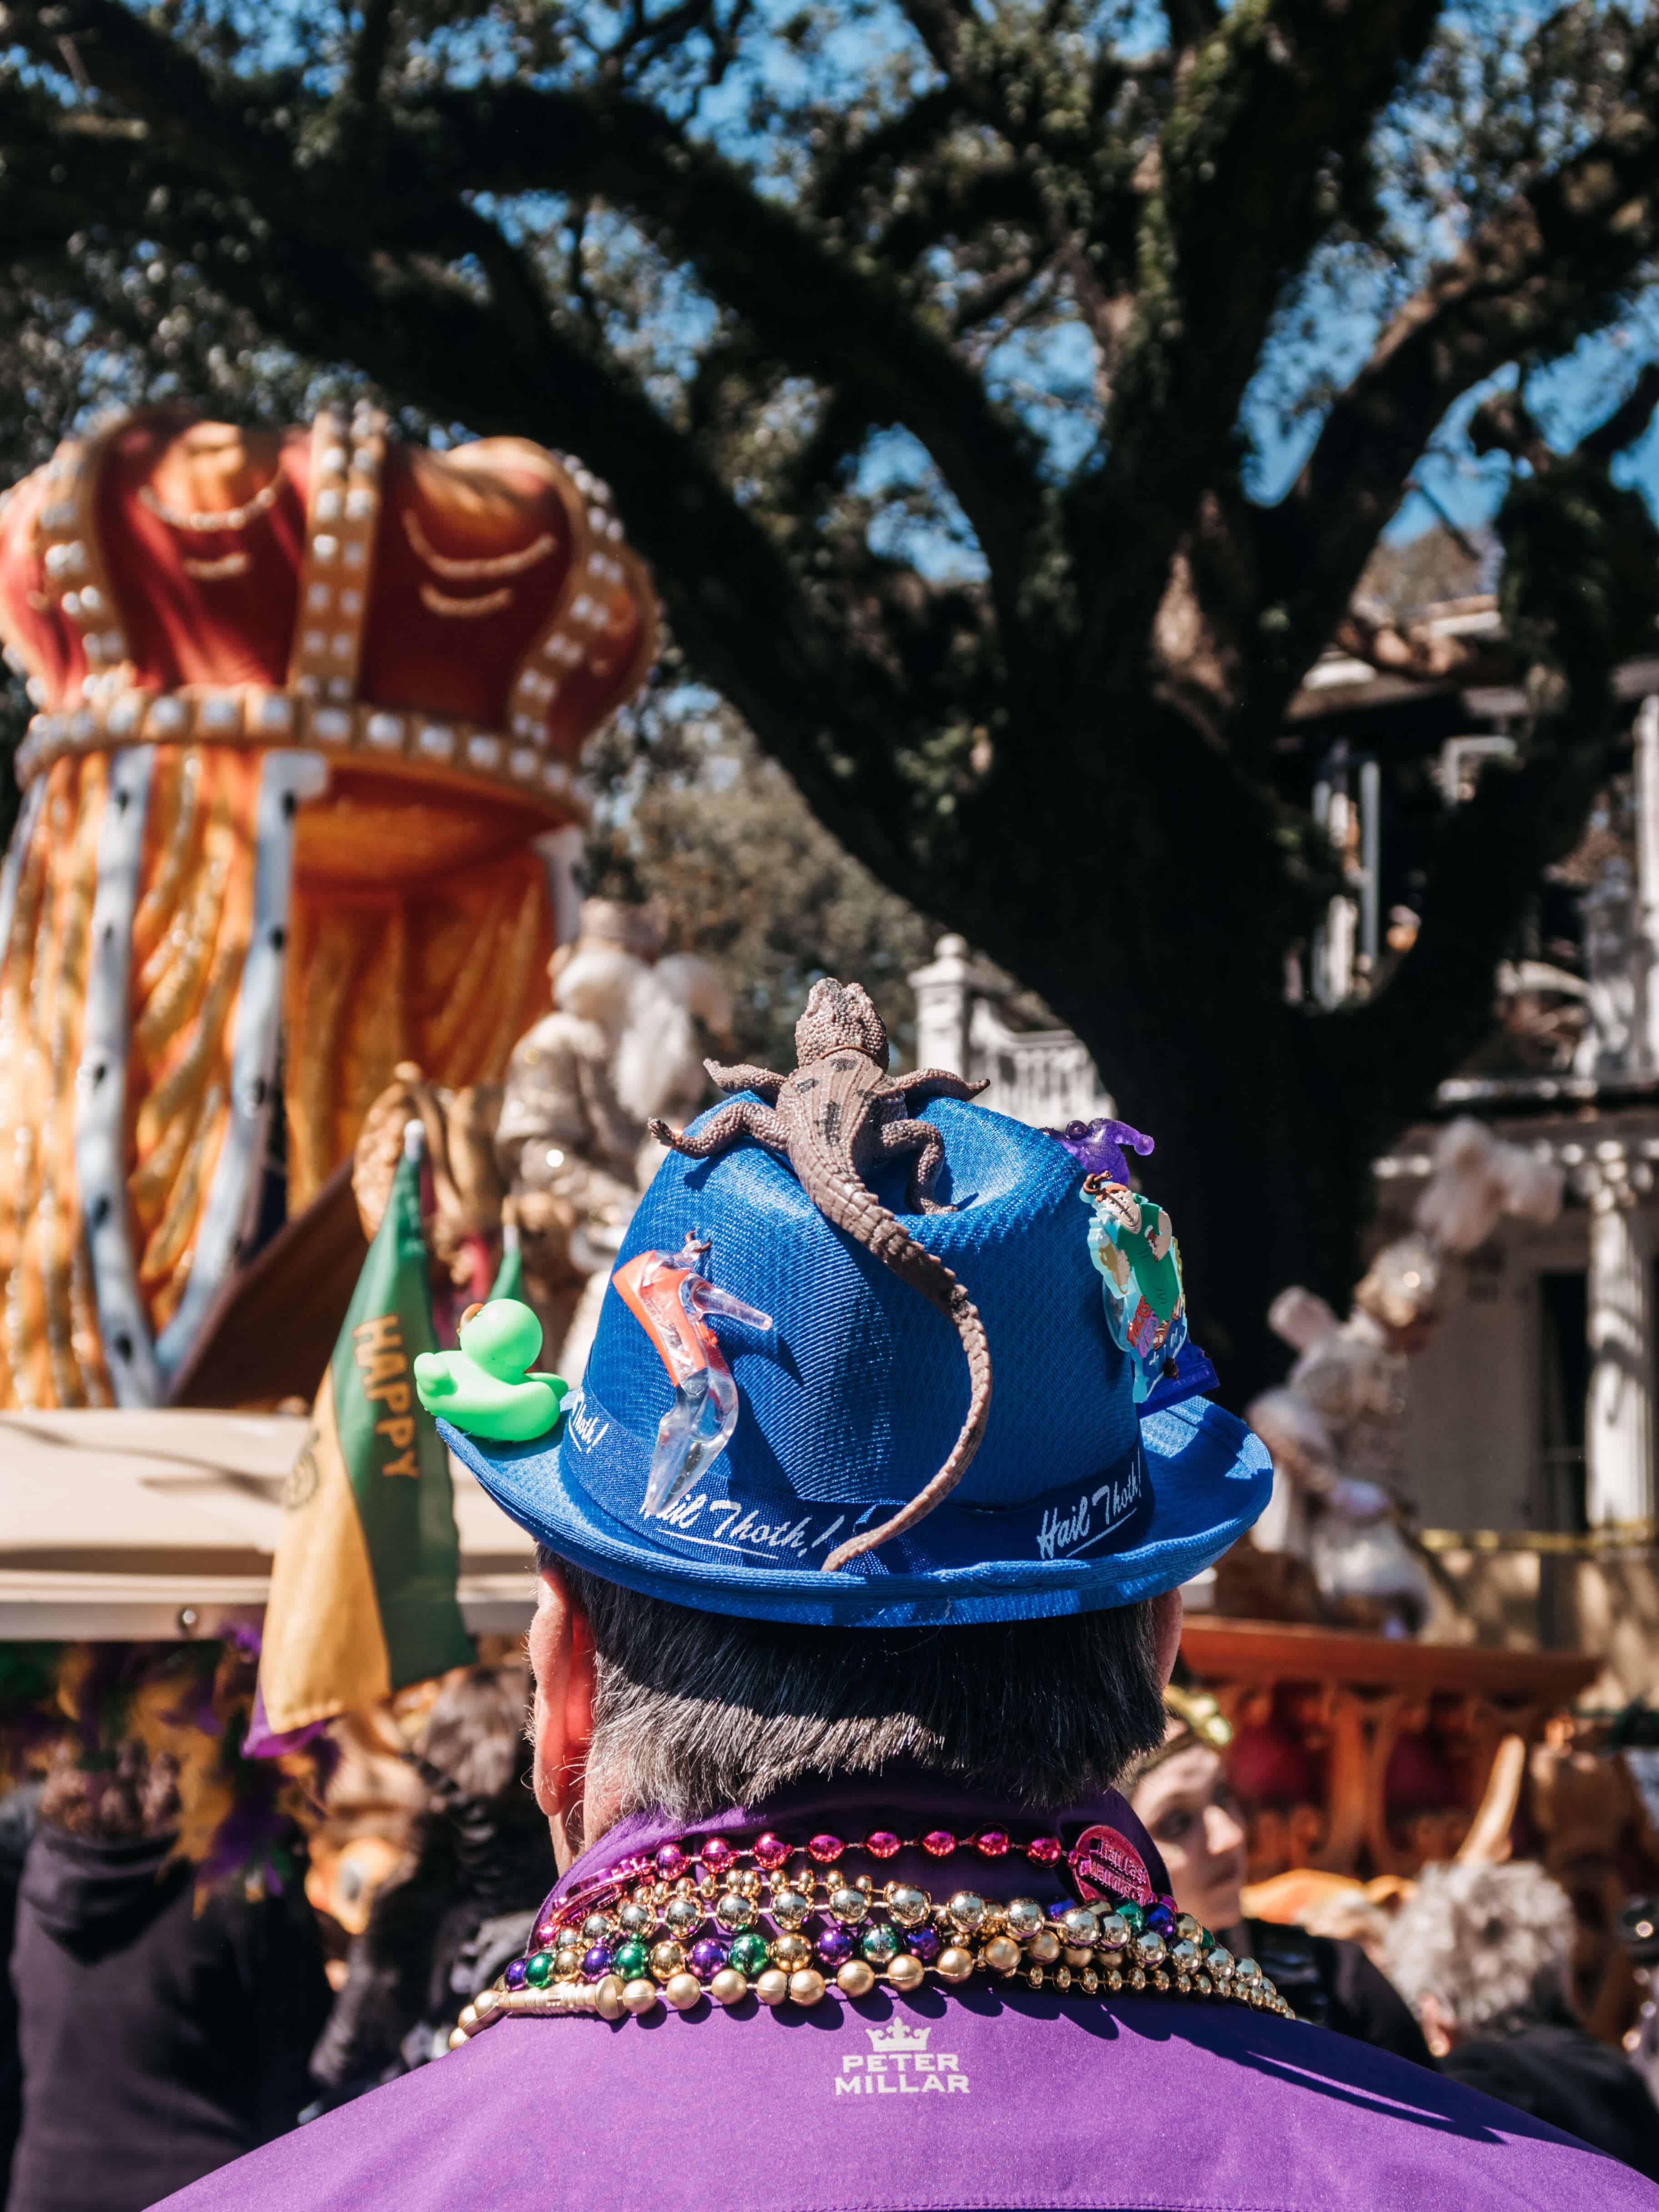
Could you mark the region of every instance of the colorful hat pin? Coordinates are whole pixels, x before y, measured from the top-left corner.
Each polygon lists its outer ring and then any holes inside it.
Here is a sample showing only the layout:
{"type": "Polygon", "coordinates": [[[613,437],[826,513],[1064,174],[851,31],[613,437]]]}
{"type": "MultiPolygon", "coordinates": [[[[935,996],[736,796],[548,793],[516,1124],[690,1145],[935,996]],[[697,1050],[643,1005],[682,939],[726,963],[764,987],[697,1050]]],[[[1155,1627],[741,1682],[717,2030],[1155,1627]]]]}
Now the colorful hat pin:
{"type": "Polygon", "coordinates": [[[1057,1139],[1090,1176],[1102,1176],[1115,1182],[1127,1184],[1130,1175],[1123,1148],[1127,1146],[1139,1155],[1150,1155],[1155,1148],[1153,1139],[1125,1122],[1103,1116],[1089,1121],[1072,1121],[1062,1129],[1045,1127],[1040,1133],[1057,1139]]]}
{"type": "Polygon", "coordinates": [[[641,1323],[662,1358],[674,1385],[674,1398],[659,1428],[641,1513],[651,1518],[670,1509],[725,1449],[738,1424],[738,1391],[707,1317],[714,1315],[769,1334],[773,1318],[708,1281],[700,1267],[710,1246],[689,1231],[680,1253],[672,1259],[657,1249],[642,1252],[617,1270],[613,1285],[641,1323]]]}
{"type": "Polygon", "coordinates": [[[1103,1117],[1042,1133],[1054,1137],[1086,1172],[1079,1196],[1094,1210],[1086,1237],[1091,1258],[1102,1278],[1107,1322],[1113,1340],[1129,1358],[1134,1400],[1140,1404],[1164,1382],[1176,1376],[1177,1361],[1188,1339],[1179,1248],[1166,1210],[1128,1188],[1125,1146],[1144,1157],[1154,1150],[1154,1139],[1125,1123],[1103,1117]]]}
{"type": "Polygon", "coordinates": [[[1090,1253],[1101,1276],[1109,1329],[1131,1360],[1136,1401],[1145,1399],[1176,1360],[1187,1341],[1188,1329],[1179,1248],[1167,1212],[1149,1198],[1132,1193],[1124,1185],[1089,1177],[1081,1195],[1095,1210],[1087,1234],[1090,1253]]]}
{"type": "Polygon", "coordinates": [[[459,1325],[459,1350],[419,1354],[413,1364],[416,1389],[422,1406],[429,1414],[441,1415],[463,1433],[498,1442],[523,1442],[544,1436],[558,1424],[569,1386],[562,1376],[532,1370],[530,1363],[542,1352],[543,1329],[532,1309],[520,1300],[499,1297],[471,1309],[459,1325]]]}

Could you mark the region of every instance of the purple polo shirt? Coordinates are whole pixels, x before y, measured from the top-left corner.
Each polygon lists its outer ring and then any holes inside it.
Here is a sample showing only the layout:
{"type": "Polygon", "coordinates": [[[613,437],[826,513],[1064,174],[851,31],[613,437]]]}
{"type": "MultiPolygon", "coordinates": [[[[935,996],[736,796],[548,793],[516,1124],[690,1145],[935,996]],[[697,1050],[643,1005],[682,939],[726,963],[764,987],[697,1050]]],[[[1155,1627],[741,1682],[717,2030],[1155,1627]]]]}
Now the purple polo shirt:
{"type": "MultiPolygon", "coordinates": [[[[599,2212],[1013,2212],[1013,2208],[1091,2207],[1127,2212],[1468,2212],[1523,2206],[1542,2212],[1659,2212],[1659,2190],[1626,2167],[1513,2109],[1352,2039],[1236,2006],[1177,1997],[1064,1996],[975,1981],[950,1992],[930,1982],[913,1997],[830,1998],[814,2008],[708,2006],[610,2024],[591,2018],[504,2019],[449,2056],[285,2137],[166,2200],[172,2212],[547,2212],[568,2205],[599,2212]]],[[[882,1792],[813,1790],[701,1825],[696,1833],[740,1836],[770,1827],[793,1844],[823,1828],[851,1838],[876,1828],[1031,1831],[1017,1811],[910,1785],[882,1792]]],[[[1005,1862],[894,1860],[884,1871],[1000,1896],[1060,1894],[1064,1869],[1043,1873],[1012,1856],[1005,1862]]],[[[1161,1862],[1124,1800],[1114,1795],[1069,1811],[1056,1826],[1068,1848],[1091,1826],[1109,1826],[1143,1855],[1157,1889],[1168,1887],[1161,1862]]],[[[676,1832],[660,1820],[626,1820],[571,1867],[556,1896],[676,1832]]]]}

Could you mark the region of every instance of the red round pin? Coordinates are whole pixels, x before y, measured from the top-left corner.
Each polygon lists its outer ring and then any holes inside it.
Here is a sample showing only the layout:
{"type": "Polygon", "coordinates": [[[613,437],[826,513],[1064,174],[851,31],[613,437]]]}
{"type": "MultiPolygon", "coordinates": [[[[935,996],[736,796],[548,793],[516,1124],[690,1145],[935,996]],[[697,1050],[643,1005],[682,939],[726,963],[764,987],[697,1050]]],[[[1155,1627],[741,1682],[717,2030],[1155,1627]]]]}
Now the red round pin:
{"type": "Polygon", "coordinates": [[[1109,1894],[1150,1907],[1157,1897],[1146,1865],[1139,1851],[1121,1832],[1103,1824],[1086,1828],[1066,1855],[1075,1887],[1085,1901],[1093,1901],[1109,1894]]]}

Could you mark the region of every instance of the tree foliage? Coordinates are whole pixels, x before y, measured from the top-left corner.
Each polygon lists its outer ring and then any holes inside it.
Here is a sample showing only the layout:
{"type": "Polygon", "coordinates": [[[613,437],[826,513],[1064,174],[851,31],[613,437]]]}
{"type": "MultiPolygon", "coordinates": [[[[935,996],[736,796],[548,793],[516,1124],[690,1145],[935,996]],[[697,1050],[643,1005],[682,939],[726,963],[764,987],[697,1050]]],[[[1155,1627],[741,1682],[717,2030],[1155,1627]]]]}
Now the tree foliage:
{"type": "Polygon", "coordinates": [[[288,412],[331,380],[377,388],[415,434],[521,432],[579,452],[605,477],[658,575],[678,647],[793,780],[821,823],[894,892],[981,944],[1079,1030],[1130,1115],[1159,1133],[1158,1190],[1176,1208],[1216,1340],[1245,1382],[1267,1358],[1260,1310],[1293,1273],[1342,1288],[1369,1155],[1465,1054],[1487,1021],[1492,968],[1543,867],[1570,848],[1615,743],[1610,665],[1650,633],[1659,581],[1646,511],[1608,477],[1612,453],[1644,428],[1648,388],[1565,459],[1539,427],[1542,371],[1632,313],[1659,241],[1659,24],[1650,8],[1375,0],[848,0],[792,11],[786,0],[413,0],[262,12],[242,0],[26,0],[8,9],[0,99],[0,252],[23,335],[4,371],[27,447],[88,395],[175,392],[228,412],[288,412]],[[1533,711],[1515,773],[1489,775],[1437,842],[1417,944],[1364,1006],[1323,1019],[1282,1002],[1283,961],[1330,885],[1304,804],[1280,774],[1284,714],[1419,471],[1506,368],[1517,386],[1480,414],[1473,449],[1515,484],[1500,529],[1533,711]]]}

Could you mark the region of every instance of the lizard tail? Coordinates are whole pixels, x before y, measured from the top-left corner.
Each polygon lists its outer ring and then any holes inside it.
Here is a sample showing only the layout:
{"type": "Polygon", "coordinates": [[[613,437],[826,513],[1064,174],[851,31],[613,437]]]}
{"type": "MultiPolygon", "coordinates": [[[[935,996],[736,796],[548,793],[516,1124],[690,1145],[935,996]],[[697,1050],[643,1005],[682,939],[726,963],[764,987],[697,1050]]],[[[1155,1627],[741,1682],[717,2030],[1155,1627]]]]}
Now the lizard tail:
{"type": "Polygon", "coordinates": [[[952,1492],[979,1449],[988,1415],[992,1383],[992,1367],[988,1342],[981,1316],[969,1292],[941,1261],[911,1238],[891,1213],[871,1199],[868,1212],[877,1217],[860,1240],[908,1285],[922,1293],[955,1327],[967,1359],[971,1395],[967,1414],[955,1445],[939,1471],[911,1500],[888,1520],[849,1539],[824,1559],[823,1571],[834,1572],[855,1558],[880,1547],[923,1520],[952,1492]]]}

